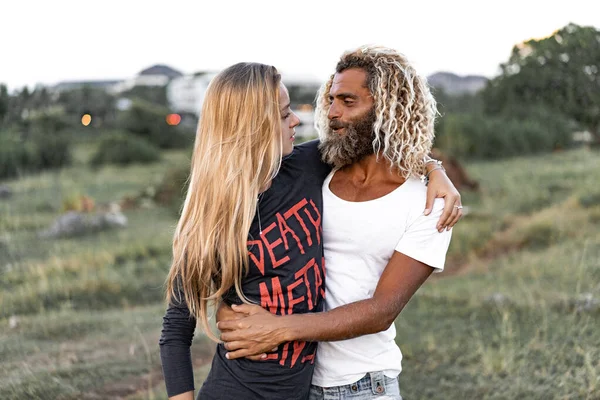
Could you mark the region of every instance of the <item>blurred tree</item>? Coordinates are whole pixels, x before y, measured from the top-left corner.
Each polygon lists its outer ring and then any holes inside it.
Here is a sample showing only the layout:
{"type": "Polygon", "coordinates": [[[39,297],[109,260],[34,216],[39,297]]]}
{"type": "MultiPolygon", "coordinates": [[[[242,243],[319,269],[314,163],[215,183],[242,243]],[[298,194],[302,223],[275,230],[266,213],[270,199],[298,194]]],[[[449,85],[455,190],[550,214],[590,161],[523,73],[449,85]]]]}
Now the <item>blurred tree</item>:
{"type": "Polygon", "coordinates": [[[5,130],[0,131],[0,179],[15,177],[23,173],[63,167],[72,164],[72,137],[67,130],[70,125],[61,107],[55,106],[37,110],[30,109],[22,116],[19,122],[12,125],[5,130]]]}
{"type": "Polygon", "coordinates": [[[151,103],[162,106],[167,107],[168,103],[166,90],[166,86],[140,86],[138,85],[120,94],[122,97],[131,98],[138,98],[151,103]]]}
{"type": "Polygon", "coordinates": [[[0,126],[2,126],[4,119],[5,115],[8,113],[10,98],[6,85],[2,84],[0,84],[0,126]]]}
{"type": "Polygon", "coordinates": [[[516,109],[523,105],[543,105],[563,114],[579,123],[593,134],[596,140],[600,142],[600,31],[592,27],[584,27],[573,24],[569,24],[548,37],[540,40],[533,39],[515,46],[507,63],[501,65],[502,73],[488,84],[483,94],[486,111],[493,114],[505,113],[509,108],[516,109]]]}
{"type": "Polygon", "coordinates": [[[170,111],[167,107],[165,107],[150,103],[140,99],[134,99],[130,108],[122,113],[120,118],[118,126],[128,132],[139,136],[161,148],[181,148],[192,144],[194,136],[179,126],[171,126],[167,124],[166,118],[170,111]]]}
{"type": "Polygon", "coordinates": [[[484,111],[483,109],[482,94],[481,92],[471,93],[465,93],[457,95],[449,95],[441,88],[436,87],[431,89],[436,101],[438,110],[442,116],[448,113],[480,113],[484,111]]]}
{"type": "Polygon", "coordinates": [[[28,87],[25,86],[20,92],[18,92],[13,96],[11,104],[11,112],[18,118],[22,117],[24,111],[27,110],[28,103],[31,96],[28,87]]]}
{"type": "Polygon", "coordinates": [[[543,108],[534,107],[524,109],[519,113],[497,115],[493,116],[477,113],[447,113],[440,119],[436,128],[436,147],[458,158],[487,159],[493,159],[534,153],[547,152],[557,149],[566,149],[572,145],[573,126],[560,115],[543,108]]]}
{"type": "MultiPolygon", "coordinates": [[[[16,92],[14,95],[6,97],[6,109],[4,115],[4,125],[11,126],[18,130],[28,130],[33,120],[32,116],[38,116],[43,119],[46,117],[45,112],[49,110],[49,115],[55,116],[57,111],[56,104],[47,88],[43,87],[38,87],[31,92],[25,86],[20,92],[16,92]]],[[[0,87],[0,122],[2,122],[2,110],[3,97],[2,90],[0,87]]],[[[51,131],[58,131],[65,127],[64,125],[59,128],[52,128],[51,131]]]]}
{"type": "Polygon", "coordinates": [[[52,102],[50,96],[46,87],[37,87],[31,94],[30,98],[27,103],[28,108],[38,110],[46,108],[50,106],[52,102]]]}
{"type": "Polygon", "coordinates": [[[82,115],[88,113],[92,116],[94,122],[99,121],[109,124],[115,120],[116,114],[114,105],[115,101],[114,96],[108,93],[103,89],[85,86],[81,88],[61,92],[58,97],[57,103],[63,106],[67,115],[74,121],[78,122],[82,115]]]}
{"type": "MultiPolygon", "coordinates": [[[[24,87],[21,91],[16,91],[11,95],[7,93],[7,97],[0,95],[5,101],[4,103],[6,107],[4,111],[4,115],[0,117],[3,121],[3,125],[6,127],[10,127],[14,125],[23,125],[23,119],[27,116],[28,110],[28,102],[30,101],[31,95],[28,88],[24,87]]],[[[4,101],[0,100],[0,104],[4,101]]]]}
{"type": "Polygon", "coordinates": [[[125,165],[135,163],[149,163],[160,160],[161,156],[160,149],[148,141],[137,136],[117,131],[103,136],[98,145],[96,152],[90,161],[91,165],[96,166],[104,164],[112,164],[125,165]]]}
{"type": "Polygon", "coordinates": [[[26,85],[18,95],[18,98],[24,103],[26,103],[29,99],[31,95],[27,86],[26,85]]]}
{"type": "Polygon", "coordinates": [[[29,130],[32,131],[38,132],[45,135],[52,135],[61,133],[72,125],[65,114],[64,110],[60,107],[55,106],[53,107],[47,107],[30,111],[28,117],[27,117],[29,130]]]}

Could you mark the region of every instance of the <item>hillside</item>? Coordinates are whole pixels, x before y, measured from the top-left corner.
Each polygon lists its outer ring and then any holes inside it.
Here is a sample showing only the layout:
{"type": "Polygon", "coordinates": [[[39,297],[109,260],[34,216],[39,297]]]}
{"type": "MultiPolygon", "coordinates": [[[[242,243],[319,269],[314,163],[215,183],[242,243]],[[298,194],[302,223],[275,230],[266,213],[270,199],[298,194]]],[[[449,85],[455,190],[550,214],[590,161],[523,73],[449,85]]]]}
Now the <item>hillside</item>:
{"type": "MultiPolygon", "coordinates": [[[[576,399],[600,399],[600,188],[600,153],[582,150],[468,165],[468,173],[480,182],[481,192],[463,194],[463,202],[471,210],[455,229],[445,272],[426,283],[397,320],[397,340],[405,355],[400,383],[403,396],[412,399],[576,399]]],[[[77,193],[92,197],[98,205],[156,189],[167,170],[186,163],[186,152],[167,152],[162,162],[148,166],[106,167],[93,171],[84,165],[90,149],[78,149],[76,165],[58,172],[31,176],[5,183],[14,193],[0,202],[0,399],[95,398],[164,398],[157,344],[163,310],[163,284],[169,265],[171,236],[176,220],[173,210],[147,201],[143,206],[123,211],[130,222],[124,229],[68,239],[40,240],[35,232],[49,225],[61,211],[65,199],[77,193]]],[[[199,383],[208,369],[214,346],[198,331],[192,350],[199,383]]]]}
{"type": "Polygon", "coordinates": [[[471,75],[463,77],[449,72],[438,72],[429,76],[428,79],[429,84],[435,88],[442,89],[447,94],[453,96],[465,94],[473,94],[483,89],[488,82],[488,78],[483,76],[471,75]]]}

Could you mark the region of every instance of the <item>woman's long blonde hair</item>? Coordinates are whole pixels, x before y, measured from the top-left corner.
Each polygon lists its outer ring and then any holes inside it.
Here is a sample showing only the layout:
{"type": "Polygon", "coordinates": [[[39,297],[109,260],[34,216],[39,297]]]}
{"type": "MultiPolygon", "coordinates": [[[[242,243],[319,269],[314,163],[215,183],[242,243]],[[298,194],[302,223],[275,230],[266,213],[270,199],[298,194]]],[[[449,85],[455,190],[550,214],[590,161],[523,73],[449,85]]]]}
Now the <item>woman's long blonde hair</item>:
{"type": "Polygon", "coordinates": [[[242,300],[246,300],[241,289],[241,281],[247,269],[247,243],[249,230],[256,211],[258,192],[267,187],[277,172],[281,161],[281,148],[279,94],[280,76],[274,67],[256,63],[239,63],[224,70],[214,78],[207,89],[198,126],[191,163],[189,186],[179,221],[174,234],[173,245],[173,260],[167,280],[167,302],[179,302],[178,293],[182,290],[189,310],[201,323],[208,336],[214,340],[218,340],[210,328],[208,322],[208,307],[233,287],[242,300]]]}

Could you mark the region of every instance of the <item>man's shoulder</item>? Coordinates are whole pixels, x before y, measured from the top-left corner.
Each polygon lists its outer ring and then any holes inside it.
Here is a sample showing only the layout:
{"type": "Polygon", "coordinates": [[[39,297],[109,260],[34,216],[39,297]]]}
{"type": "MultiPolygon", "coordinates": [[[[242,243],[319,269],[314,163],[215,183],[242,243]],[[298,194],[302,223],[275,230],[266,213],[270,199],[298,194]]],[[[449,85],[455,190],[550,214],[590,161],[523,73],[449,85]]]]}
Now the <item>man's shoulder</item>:
{"type": "MultiPolygon", "coordinates": [[[[424,210],[427,198],[427,186],[418,178],[410,177],[404,184],[404,189],[401,193],[401,201],[405,203],[408,212],[415,217],[423,215],[424,210]]],[[[433,205],[433,211],[437,211],[443,209],[444,205],[444,198],[435,198],[433,205]]]]}
{"type": "MultiPolygon", "coordinates": [[[[381,203],[381,210],[384,210],[391,215],[400,216],[405,215],[410,221],[418,216],[423,214],[425,207],[427,196],[427,186],[417,178],[409,178],[391,194],[385,197],[385,201],[381,203]]],[[[435,206],[439,206],[436,200],[435,206]]]]}
{"type": "Polygon", "coordinates": [[[402,184],[407,188],[406,193],[412,197],[421,196],[425,196],[427,192],[427,187],[424,182],[419,179],[415,177],[410,177],[402,184]]]}
{"type": "Polygon", "coordinates": [[[409,202],[411,203],[424,201],[426,198],[427,188],[423,182],[416,178],[411,178],[407,179],[397,191],[398,197],[403,201],[409,202]]]}

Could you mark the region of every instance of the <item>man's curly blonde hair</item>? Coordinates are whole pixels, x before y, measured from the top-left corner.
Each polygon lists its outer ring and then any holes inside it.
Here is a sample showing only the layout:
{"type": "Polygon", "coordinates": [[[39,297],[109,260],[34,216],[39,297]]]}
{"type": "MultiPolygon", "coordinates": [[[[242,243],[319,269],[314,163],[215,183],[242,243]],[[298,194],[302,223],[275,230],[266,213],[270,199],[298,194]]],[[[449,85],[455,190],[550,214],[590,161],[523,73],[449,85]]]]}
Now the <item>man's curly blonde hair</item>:
{"type": "MultiPolygon", "coordinates": [[[[424,168],[424,160],[431,149],[434,136],[434,124],[437,113],[436,104],[425,78],[418,75],[405,56],[393,49],[376,46],[364,46],[355,50],[344,53],[336,67],[336,74],[352,68],[362,68],[367,74],[367,86],[374,100],[375,121],[373,125],[374,138],[373,145],[374,153],[390,162],[391,167],[396,167],[404,177],[419,176],[424,168]]],[[[319,90],[316,106],[315,126],[322,141],[329,131],[328,113],[330,108],[329,95],[334,75],[319,90]]]]}

